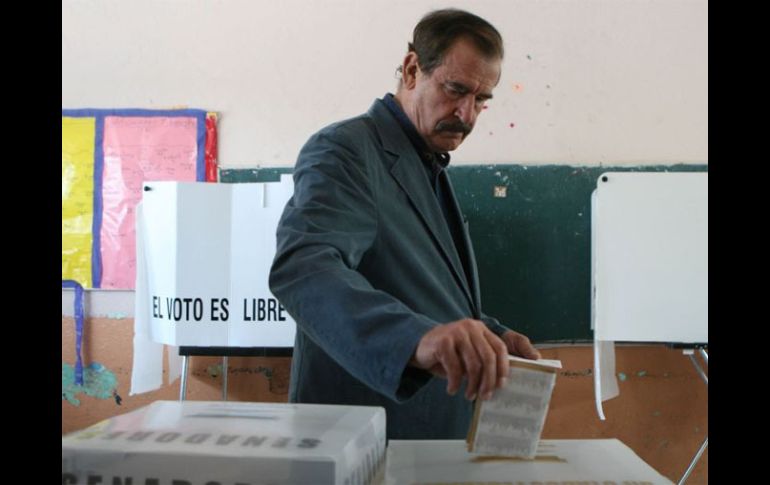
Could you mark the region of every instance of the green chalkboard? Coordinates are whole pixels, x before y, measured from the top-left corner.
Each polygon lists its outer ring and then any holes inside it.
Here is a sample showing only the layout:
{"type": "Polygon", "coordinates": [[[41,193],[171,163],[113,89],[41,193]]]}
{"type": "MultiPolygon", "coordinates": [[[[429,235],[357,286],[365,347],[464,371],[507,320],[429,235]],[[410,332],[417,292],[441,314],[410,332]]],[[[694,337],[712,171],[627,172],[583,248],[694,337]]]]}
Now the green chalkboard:
{"type": "MultiPolygon", "coordinates": [[[[590,199],[598,178],[602,173],[612,171],[708,171],[707,165],[680,165],[625,167],[579,167],[563,165],[532,166],[501,164],[450,167],[449,171],[459,202],[468,221],[478,264],[484,311],[511,328],[526,334],[536,343],[591,341],[590,318],[590,199]]],[[[220,181],[228,183],[277,181],[282,173],[290,173],[292,168],[221,170],[220,181]]]]}

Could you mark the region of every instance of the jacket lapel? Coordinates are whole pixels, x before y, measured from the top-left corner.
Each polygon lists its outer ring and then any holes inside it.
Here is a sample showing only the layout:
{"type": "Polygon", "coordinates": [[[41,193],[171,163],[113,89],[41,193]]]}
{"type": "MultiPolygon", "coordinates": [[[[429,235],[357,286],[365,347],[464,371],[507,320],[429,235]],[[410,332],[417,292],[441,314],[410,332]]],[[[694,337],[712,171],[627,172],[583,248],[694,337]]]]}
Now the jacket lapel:
{"type": "MultiPolygon", "coordinates": [[[[393,162],[389,171],[400,187],[404,191],[421,220],[428,229],[433,239],[453,273],[457,282],[464,292],[475,313],[478,307],[469,288],[457,251],[465,249],[455,248],[443,214],[418,155],[396,121],[382,102],[378,99],[369,110],[369,114],[375,122],[382,137],[383,148],[393,156],[393,162]]],[[[467,238],[467,233],[463,227],[463,236],[467,238]]],[[[452,191],[453,202],[456,208],[456,202],[452,191]]]]}

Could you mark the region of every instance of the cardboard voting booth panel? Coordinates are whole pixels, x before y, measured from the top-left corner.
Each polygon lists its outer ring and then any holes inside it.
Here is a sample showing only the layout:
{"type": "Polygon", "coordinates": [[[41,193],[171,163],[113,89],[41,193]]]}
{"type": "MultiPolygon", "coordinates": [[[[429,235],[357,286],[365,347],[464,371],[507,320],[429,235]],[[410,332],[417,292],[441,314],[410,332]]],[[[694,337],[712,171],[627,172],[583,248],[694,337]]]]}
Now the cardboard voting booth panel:
{"type": "Polygon", "coordinates": [[[591,199],[591,326],[594,332],[594,383],[597,414],[604,421],[602,402],[616,397],[620,391],[615,374],[614,341],[637,342],[661,342],[691,345],[708,343],[708,172],[605,172],[599,178],[591,199]]]}
{"type": "Polygon", "coordinates": [[[599,178],[592,202],[592,227],[593,311],[592,325],[596,341],[631,341],[635,342],[708,343],[708,173],[606,172],[599,178]]]}
{"type": "Polygon", "coordinates": [[[268,289],[269,270],[276,251],[276,227],[283,209],[293,190],[292,178],[284,177],[280,183],[219,184],[174,182],[146,182],[137,222],[137,275],[136,318],[148,324],[150,338],[155,342],[178,346],[233,347],[293,347],[296,324],[268,289]]]}
{"type": "Polygon", "coordinates": [[[379,407],[265,403],[186,401],[157,401],[135,411],[109,419],[62,438],[62,484],[111,483],[204,485],[213,483],[250,485],[263,484],[371,484],[384,463],[386,439],[385,410],[379,407]]]}

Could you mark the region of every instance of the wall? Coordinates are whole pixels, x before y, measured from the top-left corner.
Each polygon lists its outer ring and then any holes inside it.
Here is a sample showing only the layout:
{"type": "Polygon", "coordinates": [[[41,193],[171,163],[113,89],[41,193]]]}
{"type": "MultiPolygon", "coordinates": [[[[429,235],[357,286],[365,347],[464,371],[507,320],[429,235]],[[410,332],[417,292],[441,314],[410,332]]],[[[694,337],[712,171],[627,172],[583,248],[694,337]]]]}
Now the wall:
{"type": "MultiPolygon", "coordinates": [[[[62,4],[62,108],[165,108],[182,105],[220,112],[220,160],[224,167],[289,166],[309,134],[332,121],[364,112],[375,98],[396,87],[395,68],[402,62],[413,26],[425,12],[448,4],[431,0],[310,1],[196,0],[64,0],[62,4]]],[[[496,95],[478,121],[475,132],[455,154],[454,163],[598,164],[703,163],[707,160],[708,80],[708,0],[553,0],[549,1],[459,0],[450,5],[470,10],[490,20],[500,31],[506,43],[506,57],[496,95]]]]}

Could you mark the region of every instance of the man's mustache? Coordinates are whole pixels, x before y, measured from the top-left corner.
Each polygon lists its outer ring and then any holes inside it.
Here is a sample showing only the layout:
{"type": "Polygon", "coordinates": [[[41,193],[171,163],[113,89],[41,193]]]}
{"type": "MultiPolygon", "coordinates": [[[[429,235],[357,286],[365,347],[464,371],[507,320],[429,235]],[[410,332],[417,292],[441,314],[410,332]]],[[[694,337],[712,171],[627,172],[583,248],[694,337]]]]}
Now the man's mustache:
{"type": "Polygon", "coordinates": [[[436,132],[455,132],[462,133],[467,136],[472,130],[472,126],[465,123],[459,119],[453,120],[444,120],[439,122],[436,126],[436,132]]]}

